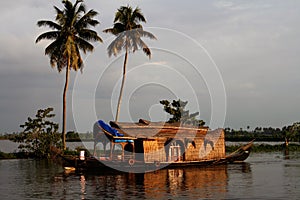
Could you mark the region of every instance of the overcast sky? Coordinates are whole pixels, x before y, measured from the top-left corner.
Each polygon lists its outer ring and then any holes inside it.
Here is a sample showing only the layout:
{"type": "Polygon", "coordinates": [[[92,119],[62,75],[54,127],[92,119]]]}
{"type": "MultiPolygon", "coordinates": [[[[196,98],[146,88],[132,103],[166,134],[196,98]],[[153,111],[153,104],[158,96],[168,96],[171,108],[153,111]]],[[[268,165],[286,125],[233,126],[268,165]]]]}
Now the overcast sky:
{"type": "MultiPolygon", "coordinates": [[[[156,35],[157,41],[145,40],[153,52],[150,60],[139,51],[129,56],[128,73],[121,113],[121,121],[135,121],[142,118],[158,121],[168,118],[158,100],[166,99],[170,100],[179,98],[188,101],[187,109],[191,112],[200,111],[200,117],[211,127],[254,128],[259,126],[268,127],[281,127],[300,120],[300,25],[300,0],[266,0],[238,1],[188,0],[184,1],[164,0],[141,0],[137,1],[113,0],[85,0],[88,9],[94,9],[100,13],[96,18],[102,23],[95,28],[104,41],[104,44],[95,44],[95,50],[92,54],[82,55],[85,59],[85,67],[82,74],[72,72],[71,86],[68,95],[68,129],[83,132],[92,130],[92,125],[96,119],[113,120],[118,96],[123,59],[123,55],[109,58],[106,53],[106,48],[114,37],[101,31],[112,26],[115,11],[122,5],[139,6],[147,20],[144,29],[156,35]]],[[[28,116],[34,116],[38,108],[55,107],[56,121],[61,123],[62,92],[64,81],[64,71],[60,74],[50,66],[48,57],[44,55],[44,49],[50,41],[45,41],[35,44],[36,37],[49,29],[36,27],[36,21],[43,19],[55,20],[54,4],[62,9],[61,1],[45,0],[16,0],[1,2],[0,13],[0,64],[1,68],[0,79],[0,132],[20,131],[19,125],[25,122],[28,116]]]]}

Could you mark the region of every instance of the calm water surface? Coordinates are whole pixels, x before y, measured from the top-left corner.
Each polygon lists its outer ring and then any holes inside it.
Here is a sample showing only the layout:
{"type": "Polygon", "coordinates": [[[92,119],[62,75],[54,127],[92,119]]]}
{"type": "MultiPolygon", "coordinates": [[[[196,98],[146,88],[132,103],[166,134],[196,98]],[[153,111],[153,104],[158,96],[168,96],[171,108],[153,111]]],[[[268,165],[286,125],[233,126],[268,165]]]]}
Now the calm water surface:
{"type": "Polygon", "coordinates": [[[253,154],[242,164],[233,164],[221,166],[195,168],[175,169],[167,169],[149,173],[141,174],[102,172],[95,174],[66,174],[61,166],[51,162],[31,160],[0,160],[0,200],[13,199],[287,199],[300,199],[300,155],[295,153],[291,154],[287,157],[280,153],[264,153],[262,154],[253,154]]]}

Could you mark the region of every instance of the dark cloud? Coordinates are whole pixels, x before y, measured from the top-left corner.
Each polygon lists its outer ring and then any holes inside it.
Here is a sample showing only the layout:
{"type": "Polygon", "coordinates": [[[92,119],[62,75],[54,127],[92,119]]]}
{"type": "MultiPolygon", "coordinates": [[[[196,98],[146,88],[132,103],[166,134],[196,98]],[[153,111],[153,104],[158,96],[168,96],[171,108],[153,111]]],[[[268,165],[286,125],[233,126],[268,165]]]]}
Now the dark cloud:
{"type": "MultiPolygon", "coordinates": [[[[97,17],[101,23],[96,29],[105,40],[104,44],[98,46],[93,54],[86,56],[84,73],[72,73],[72,80],[76,85],[71,84],[69,95],[69,129],[83,127],[80,131],[87,131],[92,125],[95,117],[111,120],[114,114],[115,98],[118,94],[117,82],[121,75],[123,57],[107,58],[106,47],[112,39],[110,35],[102,33],[102,30],[112,26],[114,13],[119,6],[128,4],[140,7],[148,20],[145,28],[160,36],[157,41],[146,41],[153,50],[153,57],[150,61],[139,52],[129,57],[128,70],[133,70],[132,75],[126,84],[128,91],[139,84],[147,82],[160,83],[165,79],[166,86],[152,85],[143,85],[132,92],[132,96],[127,94],[131,117],[137,119],[139,114],[148,117],[158,116],[158,108],[155,102],[166,92],[166,98],[173,98],[172,94],[167,92],[166,88],[172,90],[181,89],[178,94],[189,98],[191,111],[200,109],[202,118],[209,122],[213,107],[209,89],[214,77],[203,76],[211,64],[207,52],[218,66],[226,89],[227,107],[226,126],[237,128],[249,126],[280,126],[300,120],[300,112],[298,104],[300,97],[296,87],[300,85],[299,75],[300,30],[298,23],[300,19],[300,2],[290,1],[198,1],[152,1],[86,1],[88,9],[93,8],[101,14],[97,17]],[[178,79],[185,77],[195,90],[198,104],[194,102],[190,93],[183,93],[186,88],[178,79]],[[156,70],[141,74],[136,67],[143,64],[156,70]],[[174,80],[164,72],[166,65],[173,72],[179,72],[174,80]],[[87,118],[76,121],[78,112],[87,118]],[[201,52],[195,43],[199,43],[203,48],[201,52]],[[161,71],[157,70],[157,66],[161,66],[161,71]],[[160,27],[164,30],[149,27],[160,27]]],[[[60,1],[17,0],[15,1],[3,1],[0,10],[0,70],[0,98],[0,132],[8,132],[17,131],[20,123],[24,122],[29,115],[33,116],[38,108],[49,106],[55,107],[56,119],[60,123],[62,90],[64,82],[64,71],[60,74],[49,66],[48,57],[44,55],[44,49],[49,42],[34,43],[36,37],[46,29],[37,27],[36,22],[41,19],[54,19],[55,13],[52,5],[62,6],[60,1]]],[[[127,120],[126,113],[124,108],[124,120],[127,120]]]]}

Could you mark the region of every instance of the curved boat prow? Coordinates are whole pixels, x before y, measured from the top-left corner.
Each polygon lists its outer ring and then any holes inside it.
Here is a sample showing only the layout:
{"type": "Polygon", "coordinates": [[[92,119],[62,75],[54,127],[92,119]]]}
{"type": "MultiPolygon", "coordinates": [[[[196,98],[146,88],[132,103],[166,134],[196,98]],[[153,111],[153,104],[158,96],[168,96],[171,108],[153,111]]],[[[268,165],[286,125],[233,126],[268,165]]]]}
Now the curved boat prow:
{"type": "Polygon", "coordinates": [[[242,146],[238,149],[232,153],[226,156],[226,158],[225,158],[227,162],[231,163],[236,162],[241,162],[245,160],[249,157],[253,143],[255,139],[253,139],[253,140],[249,142],[245,145],[242,146]]]}

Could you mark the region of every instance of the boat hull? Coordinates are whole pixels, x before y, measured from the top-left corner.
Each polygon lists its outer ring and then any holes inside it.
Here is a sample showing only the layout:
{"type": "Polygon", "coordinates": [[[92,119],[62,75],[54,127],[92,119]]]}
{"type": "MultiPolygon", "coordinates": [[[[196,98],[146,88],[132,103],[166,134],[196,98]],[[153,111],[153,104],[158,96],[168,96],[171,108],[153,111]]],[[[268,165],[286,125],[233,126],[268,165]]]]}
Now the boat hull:
{"type": "Polygon", "coordinates": [[[224,162],[218,162],[224,159],[212,160],[207,160],[190,162],[184,162],[184,161],[168,163],[169,162],[159,162],[147,163],[140,161],[135,161],[134,164],[128,162],[122,161],[101,161],[93,157],[88,157],[84,160],[80,160],[79,158],[66,158],[65,156],[63,164],[64,167],[74,167],[78,171],[90,171],[113,170],[129,172],[134,172],[141,173],[151,171],[155,171],[164,168],[178,168],[194,166],[205,166],[216,165],[226,163],[224,162]]]}
{"type": "Polygon", "coordinates": [[[247,159],[250,154],[253,143],[253,140],[251,142],[241,147],[235,152],[223,158],[219,159],[206,160],[196,161],[188,161],[166,162],[145,162],[131,159],[126,161],[119,160],[99,159],[93,156],[89,157],[85,157],[85,159],[80,159],[80,157],[74,156],[66,156],[60,155],[64,167],[74,167],[78,171],[91,171],[114,170],[128,172],[134,172],[141,173],[158,170],[164,168],[173,168],[192,167],[196,167],[217,165],[231,163],[242,162],[247,159]]]}

